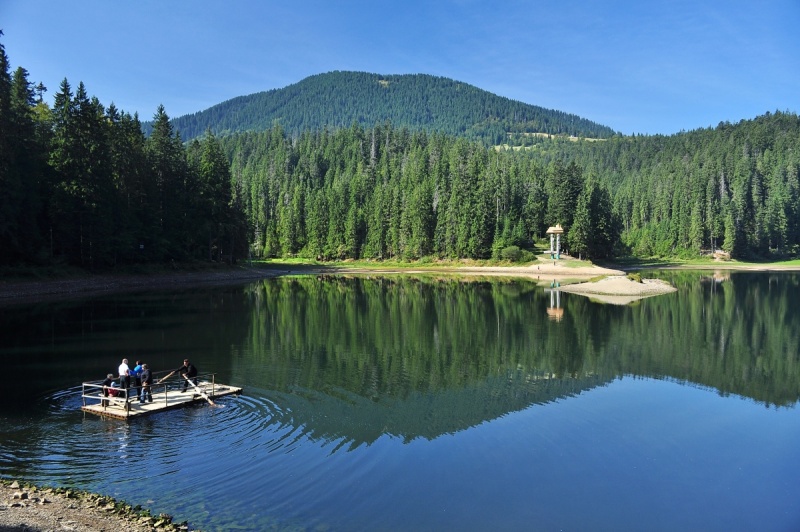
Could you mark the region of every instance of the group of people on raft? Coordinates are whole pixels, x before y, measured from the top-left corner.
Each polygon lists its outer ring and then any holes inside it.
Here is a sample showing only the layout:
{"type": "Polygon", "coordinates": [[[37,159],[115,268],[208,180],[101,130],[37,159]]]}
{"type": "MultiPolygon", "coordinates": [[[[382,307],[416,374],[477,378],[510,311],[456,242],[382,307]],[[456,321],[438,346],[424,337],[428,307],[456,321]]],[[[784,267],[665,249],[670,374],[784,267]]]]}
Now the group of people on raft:
{"type": "MultiPolygon", "coordinates": [[[[140,403],[153,402],[152,396],[153,374],[148,364],[137,361],[133,368],[129,367],[128,359],[124,358],[118,368],[118,380],[110,372],[102,383],[104,397],[117,396],[126,393],[121,390],[129,390],[127,396],[131,401],[134,396],[130,391],[134,390],[140,403]]],[[[172,376],[173,374],[178,373],[184,378],[182,392],[186,392],[190,379],[196,387],[198,382],[197,377],[197,369],[188,359],[184,359],[183,364],[156,382],[158,384],[172,376]]]]}

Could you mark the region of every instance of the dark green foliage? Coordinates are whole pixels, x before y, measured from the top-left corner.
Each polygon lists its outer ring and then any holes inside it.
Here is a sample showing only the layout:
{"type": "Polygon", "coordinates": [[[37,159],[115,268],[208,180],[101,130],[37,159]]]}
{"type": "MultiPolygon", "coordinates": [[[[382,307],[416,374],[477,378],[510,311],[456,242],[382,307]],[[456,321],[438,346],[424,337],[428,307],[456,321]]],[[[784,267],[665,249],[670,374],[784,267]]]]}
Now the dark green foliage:
{"type": "Polygon", "coordinates": [[[612,202],[608,191],[597,183],[595,179],[590,178],[585,183],[580,193],[575,210],[572,224],[568,233],[568,244],[571,255],[581,258],[602,259],[614,256],[614,251],[619,239],[621,228],[618,220],[612,209],[612,202]]]}
{"type": "Polygon", "coordinates": [[[569,115],[526,106],[447,79],[428,76],[390,76],[337,72],[313,77],[283,90],[232,100],[203,113],[172,122],[160,106],[144,137],[139,119],[89,97],[82,83],[74,92],[66,78],[57,91],[52,109],[42,101],[43,86],[30,83],[23,67],[11,74],[5,50],[0,44],[0,256],[1,265],[64,263],[92,269],[132,263],[198,259],[233,261],[248,254],[333,259],[503,258],[513,246],[525,251],[551,225],[562,224],[566,249],[573,255],[600,260],[624,252],[640,256],[691,256],[722,249],[735,258],[783,258],[800,254],[800,120],[796,114],[778,111],[750,120],[670,136],[611,136],[612,131],[569,115]],[[499,144],[509,131],[518,131],[529,147],[518,151],[486,148],[486,143],[499,144]],[[521,133],[535,131],[603,137],[603,142],[573,141],[521,133]],[[194,138],[186,147],[174,124],[194,138]],[[265,129],[219,136],[219,131],[265,129]]]}
{"type": "Polygon", "coordinates": [[[82,82],[74,92],[66,79],[61,83],[51,110],[40,98],[44,88],[40,83],[38,101],[26,70],[19,67],[11,77],[4,48],[0,44],[0,248],[0,266],[65,263],[90,270],[110,268],[122,264],[208,258],[231,261],[249,254],[246,225],[243,215],[241,184],[230,175],[230,164],[213,136],[203,140],[196,166],[188,164],[187,151],[162,108],[156,113],[152,134],[146,141],[138,118],[119,111],[113,104],[106,109],[96,98],[90,98],[82,82]]]}
{"type": "Polygon", "coordinates": [[[509,246],[503,249],[502,249],[500,254],[502,259],[509,261],[514,262],[520,261],[522,254],[522,250],[517,246],[509,246]]]}
{"type": "Polygon", "coordinates": [[[561,224],[565,231],[568,231],[572,224],[583,185],[582,169],[573,162],[565,167],[561,160],[556,160],[549,170],[546,185],[546,190],[548,198],[545,220],[551,226],[561,224]]]}
{"type": "Polygon", "coordinates": [[[568,160],[586,168],[592,168],[598,182],[603,183],[611,194],[613,208],[623,223],[622,240],[636,256],[696,256],[703,250],[722,249],[737,258],[778,258],[796,255],[800,250],[800,120],[795,113],[775,112],[736,124],[722,123],[716,128],[708,128],[666,137],[661,136],[614,138],[604,142],[586,143],[551,142],[534,153],[539,157],[568,160]]]}
{"type": "Polygon", "coordinates": [[[638,283],[642,283],[642,278],[640,273],[627,273],[626,277],[631,280],[638,283]]]}
{"type": "MultiPolygon", "coordinates": [[[[254,252],[265,257],[293,255],[321,259],[418,259],[431,255],[446,258],[501,258],[504,249],[516,246],[519,254],[505,260],[530,260],[533,256],[520,251],[545,231],[543,206],[547,204],[544,181],[550,176],[527,154],[510,151],[498,152],[468,140],[377,125],[367,131],[356,125],[344,130],[309,132],[290,139],[279,126],[261,133],[242,133],[219,139],[233,163],[232,172],[241,179],[243,205],[252,234],[254,252]]],[[[578,188],[582,186],[580,169],[571,165],[568,174],[578,188]]]]}
{"type": "Polygon", "coordinates": [[[486,145],[499,145],[526,134],[541,133],[601,138],[610,138],[615,132],[609,128],[571,114],[530,105],[492,94],[473,86],[446,78],[420,74],[384,76],[372,73],[336,71],[312,76],[287,87],[231,99],[206,110],[174,119],[172,124],[187,140],[202,135],[207,129],[219,135],[237,132],[267,130],[277,122],[291,135],[298,135],[305,131],[346,128],[355,123],[365,127],[387,122],[410,131],[432,131],[479,140],[486,145]]]}

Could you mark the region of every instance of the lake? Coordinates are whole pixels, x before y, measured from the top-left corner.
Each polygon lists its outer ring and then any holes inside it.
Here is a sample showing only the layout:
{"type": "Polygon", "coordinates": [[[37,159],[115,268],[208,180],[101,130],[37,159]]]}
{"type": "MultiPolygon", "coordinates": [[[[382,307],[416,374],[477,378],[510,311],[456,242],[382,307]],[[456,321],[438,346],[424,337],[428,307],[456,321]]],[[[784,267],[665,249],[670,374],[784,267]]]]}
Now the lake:
{"type": "Polygon", "coordinates": [[[523,279],[440,276],[300,276],[268,279],[236,286],[125,294],[0,308],[0,358],[4,366],[0,398],[0,476],[103,493],[206,530],[800,530],[800,310],[800,275],[793,273],[659,271],[645,274],[670,280],[679,291],[624,306],[603,304],[523,279]],[[217,409],[205,403],[124,423],[80,412],[80,383],[114,373],[122,357],[147,362],[156,371],[175,369],[186,357],[221,382],[245,388],[243,395],[221,398],[217,409]]]}

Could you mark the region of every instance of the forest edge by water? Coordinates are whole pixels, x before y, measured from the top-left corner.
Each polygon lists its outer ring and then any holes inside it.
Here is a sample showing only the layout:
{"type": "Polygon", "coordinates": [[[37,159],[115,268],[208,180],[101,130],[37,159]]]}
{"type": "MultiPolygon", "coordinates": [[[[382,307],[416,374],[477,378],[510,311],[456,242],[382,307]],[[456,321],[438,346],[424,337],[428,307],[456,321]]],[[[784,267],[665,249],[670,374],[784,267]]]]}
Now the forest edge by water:
{"type": "Polygon", "coordinates": [[[313,263],[308,262],[271,261],[235,266],[222,265],[197,269],[177,268],[172,271],[161,271],[154,273],[104,273],[74,272],[59,275],[45,274],[37,278],[4,276],[0,283],[0,306],[134,291],[232,284],[282,275],[317,274],[432,274],[525,277],[542,277],[546,279],[588,279],[621,274],[625,271],[645,271],[649,269],[687,269],[761,271],[800,271],[800,265],[797,261],[766,263],[747,263],[735,261],[719,262],[633,262],[600,266],[580,261],[559,262],[539,261],[523,266],[509,266],[450,262],[443,265],[391,262],[364,263],[360,262],[313,263]]]}

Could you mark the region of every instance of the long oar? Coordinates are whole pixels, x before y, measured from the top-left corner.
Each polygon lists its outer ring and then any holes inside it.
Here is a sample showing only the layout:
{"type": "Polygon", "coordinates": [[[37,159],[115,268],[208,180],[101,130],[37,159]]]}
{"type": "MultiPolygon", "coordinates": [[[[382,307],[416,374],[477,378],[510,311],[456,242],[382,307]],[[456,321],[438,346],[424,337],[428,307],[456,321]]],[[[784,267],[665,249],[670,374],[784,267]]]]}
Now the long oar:
{"type": "Polygon", "coordinates": [[[182,374],[183,378],[190,384],[194,387],[196,391],[206,399],[210,405],[215,406],[217,406],[210,398],[207,394],[200,389],[193,381],[184,374],[182,374]]]}
{"type": "Polygon", "coordinates": [[[171,372],[157,381],[156,384],[159,384],[173,375],[177,370],[175,370],[171,372]]]}

